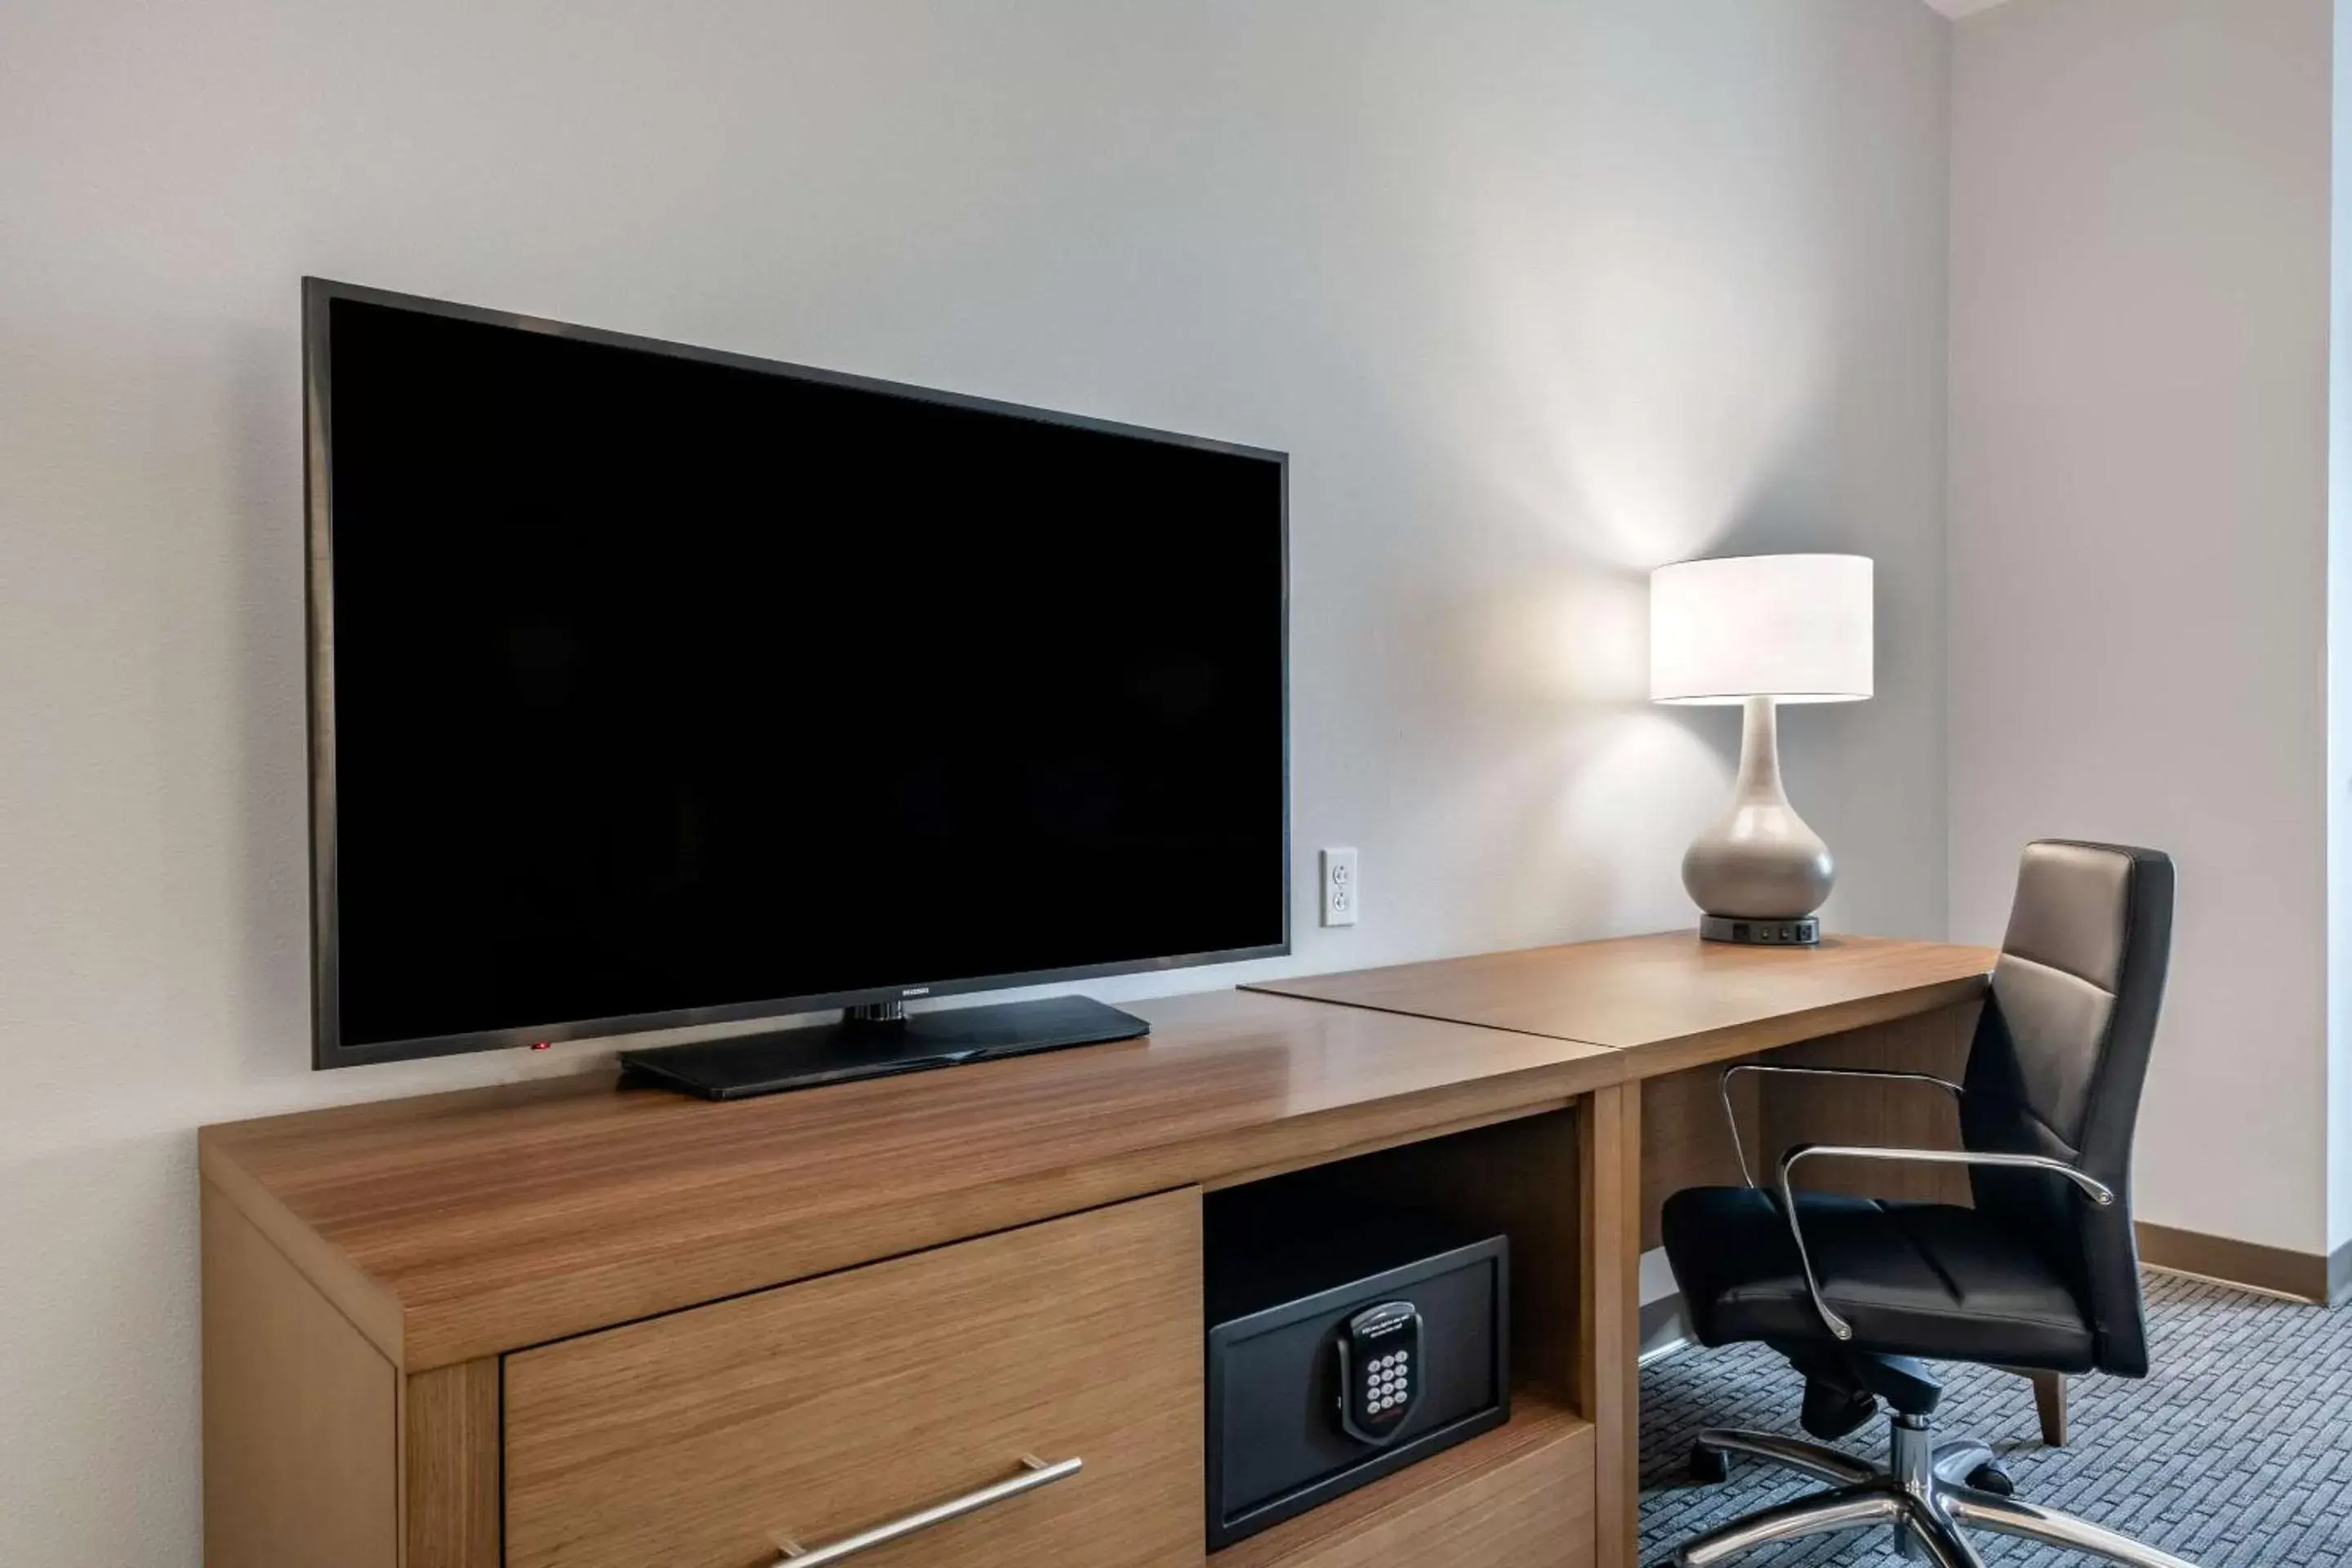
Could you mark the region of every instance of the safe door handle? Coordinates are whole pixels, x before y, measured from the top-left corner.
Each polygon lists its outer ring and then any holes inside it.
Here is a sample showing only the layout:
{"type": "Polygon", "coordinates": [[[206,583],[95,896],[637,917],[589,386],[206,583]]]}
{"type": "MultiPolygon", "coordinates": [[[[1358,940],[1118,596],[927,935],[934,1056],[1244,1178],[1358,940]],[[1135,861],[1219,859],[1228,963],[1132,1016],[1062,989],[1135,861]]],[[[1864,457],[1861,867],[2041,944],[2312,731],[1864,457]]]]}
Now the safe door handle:
{"type": "Polygon", "coordinates": [[[783,1554],[773,1568],[819,1568],[1030,1492],[1079,1472],[1083,1460],[1074,1457],[1049,1464],[1031,1454],[1021,1458],[1023,1473],[813,1549],[790,1541],[781,1542],[783,1554]]]}

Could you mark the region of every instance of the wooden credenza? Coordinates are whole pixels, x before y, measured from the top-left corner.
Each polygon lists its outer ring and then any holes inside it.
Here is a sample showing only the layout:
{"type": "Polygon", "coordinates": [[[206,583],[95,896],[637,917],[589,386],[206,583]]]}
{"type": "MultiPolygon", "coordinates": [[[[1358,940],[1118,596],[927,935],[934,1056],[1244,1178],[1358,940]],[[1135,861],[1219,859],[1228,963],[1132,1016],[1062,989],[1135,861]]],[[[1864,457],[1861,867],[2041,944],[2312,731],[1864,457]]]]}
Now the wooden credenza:
{"type": "MultiPolygon", "coordinates": [[[[1421,1559],[1511,1568],[1633,1568],[1637,1261],[1657,1191],[1717,1155],[1649,1118],[1667,1163],[1643,1167],[1642,1080],[1820,1035],[1931,1018],[1925,1038],[1945,1040],[1971,984],[1972,950],[1880,943],[1770,973],[1701,953],[1731,1007],[1654,1050],[1412,1011],[1410,988],[1370,1004],[1234,991],[1138,1004],[1154,1032],[1140,1040],[718,1106],[585,1076],[215,1126],[203,1130],[205,1562],[216,1568],[767,1568],[801,1552],[864,1568],[1195,1567],[1204,1562],[1202,1214],[1221,1189],[1339,1161],[1365,1192],[1391,1191],[1511,1238],[1514,1407],[1507,1425],[1216,1554],[1220,1568],[1339,1568],[1421,1559]],[[833,1549],[945,1515],[840,1558],[833,1549]]],[[[1685,1024],[1697,995],[1687,973],[1628,983],[1681,989],[1685,1024]]]]}
{"type": "Polygon", "coordinates": [[[1076,1471],[855,1557],[859,1568],[1070,1563],[1096,1568],[1181,1568],[1204,1561],[1202,1207],[1210,1189],[1336,1159],[1361,1160],[1366,1180],[1440,1182],[1465,1212],[1514,1226],[1524,1375],[1507,1426],[1220,1554],[1220,1563],[1335,1568],[1485,1530],[1496,1568],[1593,1562],[1593,1358],[1622,1355],[1613,1297],[1630,1298],[1631,1240],[1589,1230],[1581,1166],[1621,1129],[1593,1120],[1619,1069],[1607,1049],[1273,996],[1232,992],[1149,1003],[1150,1039],[720,1106],[616,1086],[606,1075],[329,1110],[204,1130],[206,1535],[210,1568],[759,1568],[971,1494],[1077,1458],[1076,1471]],[[1622,1255],[1593,1272],[1587,1240],[1622,1255]]]}

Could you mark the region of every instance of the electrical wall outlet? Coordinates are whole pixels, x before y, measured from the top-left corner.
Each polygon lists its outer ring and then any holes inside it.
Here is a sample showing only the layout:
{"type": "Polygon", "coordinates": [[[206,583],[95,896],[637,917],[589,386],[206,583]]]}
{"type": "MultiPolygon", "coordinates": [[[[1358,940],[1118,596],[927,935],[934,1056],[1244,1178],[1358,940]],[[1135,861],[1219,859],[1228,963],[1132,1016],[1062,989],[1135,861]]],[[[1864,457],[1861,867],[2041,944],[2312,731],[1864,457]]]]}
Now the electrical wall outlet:
{"type": "Polygon", "coordinates": [[[1360,900],[1358,867],[1358,850],[1353,847],[1331,847],[1320,851],[1321,876],[1322,924],[1327,927],[1342,927],[1357,925],[1360,900]]]}

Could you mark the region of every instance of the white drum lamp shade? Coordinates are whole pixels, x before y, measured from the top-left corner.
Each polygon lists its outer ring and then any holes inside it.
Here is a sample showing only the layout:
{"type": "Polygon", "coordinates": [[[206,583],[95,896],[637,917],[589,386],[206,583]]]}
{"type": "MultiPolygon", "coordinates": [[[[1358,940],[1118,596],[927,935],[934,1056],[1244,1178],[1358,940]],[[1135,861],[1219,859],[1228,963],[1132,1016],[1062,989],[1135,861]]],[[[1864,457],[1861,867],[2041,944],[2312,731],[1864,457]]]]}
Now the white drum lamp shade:
{"type": "Polygon", "coordinates": [[[1696,561],[1659,568],[1651,578],[1651,689],[1654,700],[1674,703],[1736,705],[1759,695],[1795,703],[1859,700],[1874,695],[1874,570],[1871,559],[1851,555],[1794,554],[1696,561]]]}
{"type": "Polygon", "coordinates": [[[1834,884],[1834,863],[1827,846],[1789,805],[1781,783],[1777,743],[1777,704],[1862,700],[1874,695],[1874,568],[1870,559],[1850,555],[1799,554],[1697,561],[1659,568],[1651,579],[1651,689],[1657,702],[1745,706],[1739,778],[1729,807],[1687,850],[1682,870],[1686,889],[1704,912],[1701,933],[1714,940],[1805,946],[1820,940],[1816,911],[1834,884]]]}

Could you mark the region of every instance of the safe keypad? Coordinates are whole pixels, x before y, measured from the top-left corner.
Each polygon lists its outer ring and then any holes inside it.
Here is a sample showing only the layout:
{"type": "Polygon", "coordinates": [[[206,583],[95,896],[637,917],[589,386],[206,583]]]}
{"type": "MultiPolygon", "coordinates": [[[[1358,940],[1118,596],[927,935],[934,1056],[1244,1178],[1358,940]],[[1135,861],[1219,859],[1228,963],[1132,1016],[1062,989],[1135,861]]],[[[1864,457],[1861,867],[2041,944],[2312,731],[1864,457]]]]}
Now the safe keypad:
{"type": "Polygon", "coordinates": [[[1410,1351],[1401,1350],[1371,1360],[1366,1370],[1366,1392],[1368,1411],[1374,1415],[1402,1407],[1408,1399],[1410,1351]]]}

